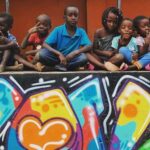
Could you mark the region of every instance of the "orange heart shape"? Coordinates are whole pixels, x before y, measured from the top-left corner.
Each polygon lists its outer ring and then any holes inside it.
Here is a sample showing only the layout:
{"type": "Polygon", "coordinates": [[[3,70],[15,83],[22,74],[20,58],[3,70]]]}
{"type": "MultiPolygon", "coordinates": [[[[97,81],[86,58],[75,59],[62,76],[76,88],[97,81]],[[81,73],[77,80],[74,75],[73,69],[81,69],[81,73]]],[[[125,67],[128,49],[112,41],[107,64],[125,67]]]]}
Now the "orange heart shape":
{"type": "Polygon", "coordinates": [[[70,123],[64,119],[58,118],[47,120],[43,125],[40,120],[35,117],[31,116],[28,116],[26,117],[20,121],[18,128],[18,135],[19,141],[22,145],[24,147],[29,150],[52,150],[60,148],[65,146],[69,141],[73,133],[73,129],[70,123]]]}

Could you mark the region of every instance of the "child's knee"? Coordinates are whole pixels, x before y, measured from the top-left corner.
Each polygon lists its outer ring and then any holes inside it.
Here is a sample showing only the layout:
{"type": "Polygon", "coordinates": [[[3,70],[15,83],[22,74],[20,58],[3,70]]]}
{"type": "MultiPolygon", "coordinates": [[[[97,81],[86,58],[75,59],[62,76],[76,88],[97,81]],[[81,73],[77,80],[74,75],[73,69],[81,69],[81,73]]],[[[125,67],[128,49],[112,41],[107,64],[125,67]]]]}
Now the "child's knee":
{"type": "Polygon", "coordinates": [[[119,49],[119,53],[123,53],[123,54],[127,52],[128,50],[128,48],[126,47],[122,47],[120,48],[119,49]]]}
{"type": "Polygon", "coordinates": [[[88,61],[88,59],[86,54],[82,53],[80,59],[83,63],[87,63],[88,61]]]}
{"type": "Polygon", "coordinates": [[[124,58],[125,57],[121,54],[116,54],[115,57],[115,59],[119,60],[123,60],[124,58]]]}

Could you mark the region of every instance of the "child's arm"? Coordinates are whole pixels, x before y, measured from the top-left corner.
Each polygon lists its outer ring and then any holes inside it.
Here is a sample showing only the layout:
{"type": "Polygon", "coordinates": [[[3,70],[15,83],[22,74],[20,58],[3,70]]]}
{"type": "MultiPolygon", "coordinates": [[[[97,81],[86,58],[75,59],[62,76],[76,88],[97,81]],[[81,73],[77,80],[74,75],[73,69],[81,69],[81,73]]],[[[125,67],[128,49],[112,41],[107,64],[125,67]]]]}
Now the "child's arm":
{"type": "Polygon", "coordinates": [[[104,50],[102,51],[98,50],[94,50],[95,53],[100,56],[112,57],[116,52],[112,50],[104,50]]]}
{"type": "Polygon", "coordinates": [[[99,56],[112,57],[114,55],[114,51],[112,50],[103,49],[102,47],[102,43],[101,43],[100,39],[105,36],[105,30],[102,28],[97,30],[96,31],[94,35],[93,49],[95,54],[99,56]]]}
{"type": "Polygon", "coordinates": [[[148,39],[147,38],[145,39],[141,37],[137,37],[136,40],[136,41],[138,48],[139,52],[139,56],[141,56],[145,54],[146,52],[147,54],[148,48],[148,39]]]}
{"type": "Polygon", "coordinates": [[[58,57],[60,61],[60,63],[66,65],[67,61],[64,55],[58,51],[51,47],[51,46],[44,42],[43,45],[43,47],[47,49],[58,57]]]}
{"type": "Polygon", "coordinates": [[[39,23],[39,21],[35,26],[29,29],[21,44],[21,48],[24,49],[28,46],[32,44],[31,43],[30,44],[28,40],[30,36],[30,35],[36,32],[37,32],[39,23]]]}
{"type": "Polygon", "coordinates": [[[91,45],[89,46],[83,46],[83,47],[72,52],[66,56],[67,61],[69,61],[75,57],[76,56],[80,54],[80,53],[84,53],[88,52],[92,50],[92,46],[91,45]]]}
{"type": "Polygon", "coordinates": [[[1,43],[0,46],[0,51],[2,51],[14,48],[18,49],[18,46],[16,42],[8,40],[7,38],[3,37],[1,37],[0,42],[1,43]]]}
{"type": "Polygon", "coordinates": [[[85,31],[84,29],[79,30],[81,31],[80,47],[78,49],[74,50],[69,54],[66,56],[67,61],[69,61],[73,58],[81,53],[85,53],[88,52],[92,50],[92,46],[91,42],[88,37],[88,36],[85,31]]]}
{"type": "Polygon", "coordinates": [[[30,55],[35,54],[41,50],[37,49],[35,50],[27,50],[29,51],[25,52],[25,55],[30,55]]]}

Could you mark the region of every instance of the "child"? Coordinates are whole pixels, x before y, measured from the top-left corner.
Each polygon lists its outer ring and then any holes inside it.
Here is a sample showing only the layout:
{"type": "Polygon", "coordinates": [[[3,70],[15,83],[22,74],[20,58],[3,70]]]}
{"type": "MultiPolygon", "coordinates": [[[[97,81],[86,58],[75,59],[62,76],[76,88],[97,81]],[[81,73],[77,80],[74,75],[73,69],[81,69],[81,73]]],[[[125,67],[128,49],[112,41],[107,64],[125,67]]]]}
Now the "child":
{"type": "Polygon", "coordinates": [[[0,71],[3,72],[5,70],[22,70],[23,68],[23,64],[33,69],[39,71],[41,71],[42,67],[41,66],[37,66],[30,63],[23,59],[19,54],[19,47],[15,37],[11,34],[10,35],[9,31],[12,27],[13,23],[13,18],[10,14],[6,13],[0,13],[0,32],[1,36],[0,55],[1,60],[0,71]],[[16,60],[22,64],[19,64],[15,66],[13,66],[15,61],[16,60]],[[6,66],[7,65],[9,66],[6,66]]]}
{"type": "Polygon", "coordinates": [[[18,45],[16,41],[16,39],[13,35],[8,32],[12,27],[13,21],[13,17],[10,15],[6,13],[0,13],[0,72],[3,72],[5,70],[20,70],[24,67],[22,66],[24,65],[20,64],[16,66],[12,66],[14,65],[14,55],[18,50],[18,45]]]}
{"type": "Polygon", "coordinates": [[[98,68],[106,70],[106,69],[104,65],[104,61],[111,61],[111,62],[116,64],[120,64],[120,61],[122,61],[122,58],[112,49],[111,45],[113,37],[118,34],[118,27],[119,27],[123,17],[122,18],[122,13],[118,8],[114,7],[109,7],[103,12],[102,19],[102,23],[103,27],[99,29],[97,29],[94,35],[93,49],[93,53],[91,54],[88,53],[87,55],[90,62],[98,68]]]}
{"type": "MultiPolygon", "coordinates": [[[[139,54],[138,47],[136,42],[136,38],[133,37],[134,29],[133,22],[132,20],[128,18],[124,18],[119,28],[119,31],[120,35],[113,38],[112,43],[112,47],[114,50],[118,50],[119,52],[123,57],[125,62],[130,63],[128,64],[132,64],[135,63],[138,57],[138,52],[139,54]]],[[[109,62],[105,64],[106,68],[111,71],[115,70],[119,70],[119,67],[115,66],[116,65],[109,63],[111,62],[109,62]]]]}
{"type": "MultiPolygon", "coordinates": [[[[149,47],[150,41],[150,23],[149,18],[148,18],[144,16],[137,16],[134,20],[134,26],[136,30],[137,33],[136,40],[138,47],[139,47],[138,60],[136,60],[136,61],[131,64],[133,65],[122,64],[121,69],[126,70],[140,70],[146,66],[146,65],[150,63],[150,51],[149,47]]],[[[147,68],[147,67],[150,68],[147,65],[146,70],[147,68]]]]}
{"type": "Polygon", "coordinates": [[[29,55],[29,57],[27,57],[30,62],[32,60],[34,55],[42,48],[42,45],[45,39],[48,35],[49,31],[51,27],[51,21],[49,16],[45,14],[42,14],[40,15],[36,18],[36,25],[30,29],[29,28],[28,32],[24,38],[21,45],[22,49],[24,49],[29,46],[33,46],[32,47],[33,50],[31,50],[26,52],[26,55],[29,55]]]}
{"type": "Polygon", "coordinates": [[[47,38],[44,43],[43,45],[44,49],[41,50],[36,56],[36,60],[40,60],[43,64],[47,65],[52,66],[56,65],[55,68],[61,71],[71,70],[75,70],[77,68],[86,64],[87,63],[87,59],[85,54],[83,53],[90,50],[90,47],[91,43],[84,29],[78,27],[77,24],[79,15],[79,11],[77,7],[73,6],[69,6],[65,8],[64,12],[64,16],[65,24],[62,25],[55,28],[47,38]]]}

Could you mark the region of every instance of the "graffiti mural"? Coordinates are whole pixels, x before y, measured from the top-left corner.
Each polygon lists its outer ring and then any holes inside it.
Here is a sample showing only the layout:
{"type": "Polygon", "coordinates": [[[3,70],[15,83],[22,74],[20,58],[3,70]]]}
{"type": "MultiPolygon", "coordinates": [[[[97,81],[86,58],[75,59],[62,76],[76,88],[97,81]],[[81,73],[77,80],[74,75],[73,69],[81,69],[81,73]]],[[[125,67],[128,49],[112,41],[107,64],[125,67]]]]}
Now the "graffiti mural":
{"type": "Polygon", "coordinates": [[[150,150],[150,144],[150,80],[148,73],[140,74],[139,73],[127,75],[122,73],[111,73],[111,74],[95,72],[91,74],[87,73],[68,74],[64,73],[40,74],[37,73],[33,74],[27,73],[22,76],[21,74],[3,75],[0,76],[0,150],[137,150],[150,150]]]}

